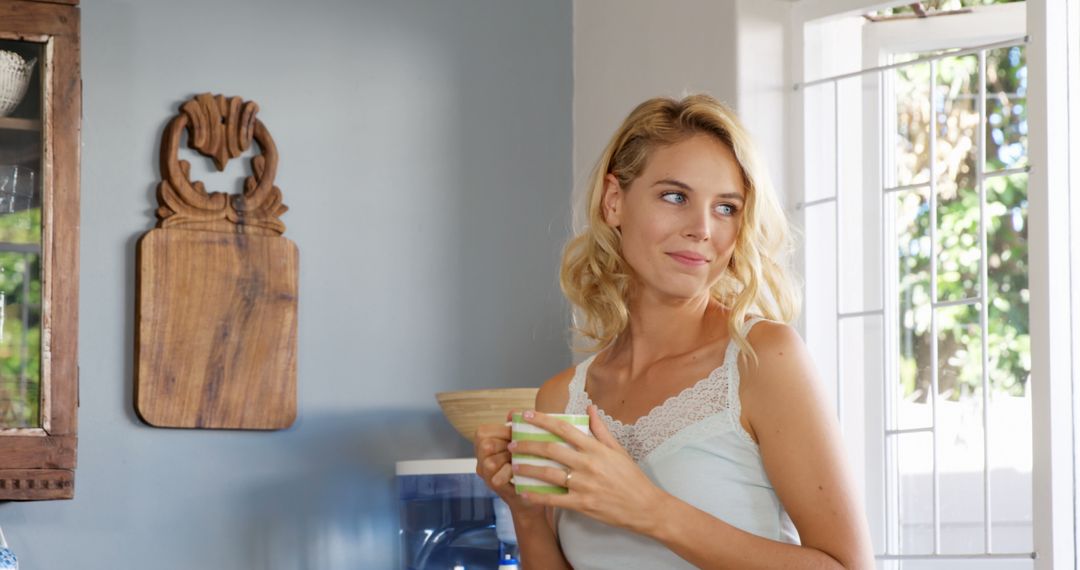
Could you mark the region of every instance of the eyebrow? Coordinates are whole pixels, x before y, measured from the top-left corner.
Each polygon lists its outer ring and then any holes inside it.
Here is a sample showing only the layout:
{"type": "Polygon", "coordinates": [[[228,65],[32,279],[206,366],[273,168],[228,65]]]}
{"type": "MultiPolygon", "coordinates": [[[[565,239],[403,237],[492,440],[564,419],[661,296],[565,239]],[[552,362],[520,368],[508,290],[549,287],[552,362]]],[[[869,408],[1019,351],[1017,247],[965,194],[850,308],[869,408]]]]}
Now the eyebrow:
{"type": "MultiPolygon", "coordinates": [[[[694,189],[685,183],[676,179],[667,178],[658,181],[653,184],[653,186],[662,185],[667,185],[674,186],[687,191],[694,191],[694,189]]],[[[718,197],[725,198],[733,198],[745,201],[744,195],[736,192],[729,192],[718,195],[718,197]]]]}

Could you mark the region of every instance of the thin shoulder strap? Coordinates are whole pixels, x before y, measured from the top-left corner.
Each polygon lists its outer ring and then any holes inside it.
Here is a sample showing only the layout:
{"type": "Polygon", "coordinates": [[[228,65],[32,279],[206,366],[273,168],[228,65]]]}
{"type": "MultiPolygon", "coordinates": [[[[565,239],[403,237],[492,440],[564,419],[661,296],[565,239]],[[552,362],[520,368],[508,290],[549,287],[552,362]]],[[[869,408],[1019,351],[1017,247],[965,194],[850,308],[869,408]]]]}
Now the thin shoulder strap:
{"type": "Polygon", "coordinates": [[[754,315],[747,319],[744,323],[741,331],[744,337],[748,336],[752,328],[758,323],[767,319],[760,316],[754,315]]]}
{"type": "MultiPolygon", "coordinates": [[[[738,436],[751,446],[757,446],[753,439],[745,430],[740,421],[742,407],[739,392],[741,380],[738,365],[738,359],[742,351],[733,338],[729,343],[729,349],[731,353],[727,356],[730,360],[726,363],[729,369],[726,375],[732,412],[729,416],[733,430],[738,436]]],[[[758,323],[767,319],[754,315],[747,319],[742,326],[741,332],[744,338],[748,336],[752,328],[758,323]]]]}
{"type": "MultiPolygon", "coordinates": [[[[744,339],[748,336],[752,328],[758,323],[767,319],[766,318],[754,315],[744,321],[743,325],[740,331],[744,339]]],[[[725,356],[725,362],[730,360],[733,364],[742,351],[735,339],[729,339],[727,354],[725,356]]]]}
{"type": "Polygon", "coordinates": [[[589,366],[595,358],[596,354],[593,355],[579,363],[575,368],[575,372],[573,377],[568,385],[568,398],[566,407],[563,413],[582,414],[586,413],[587,399],[587,395],[585,391],[585,384],[587,372],[589,366]]]}

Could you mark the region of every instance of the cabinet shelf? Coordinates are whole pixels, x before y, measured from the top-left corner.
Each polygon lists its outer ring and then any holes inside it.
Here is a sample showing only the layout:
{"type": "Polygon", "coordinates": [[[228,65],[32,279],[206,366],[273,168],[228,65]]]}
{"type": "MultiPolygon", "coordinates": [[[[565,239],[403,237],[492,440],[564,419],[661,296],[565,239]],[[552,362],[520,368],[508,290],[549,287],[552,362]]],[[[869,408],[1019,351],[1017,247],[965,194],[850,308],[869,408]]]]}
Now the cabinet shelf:
{"type": "Polygon", "coordinates": [[[0,117],[0,130],[27,131],[41,131],[41,121],[36,119],[19,118],[11,117],[0,117]]]}

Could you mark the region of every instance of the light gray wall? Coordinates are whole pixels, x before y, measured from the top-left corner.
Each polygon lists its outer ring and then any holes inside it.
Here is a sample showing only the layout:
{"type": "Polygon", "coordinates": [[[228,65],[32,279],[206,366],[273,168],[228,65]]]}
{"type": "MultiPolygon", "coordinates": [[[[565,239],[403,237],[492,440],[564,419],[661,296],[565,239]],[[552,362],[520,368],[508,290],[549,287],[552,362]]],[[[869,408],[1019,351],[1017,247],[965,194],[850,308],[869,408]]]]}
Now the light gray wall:
{"type": "MultiPolygon", "coordinates": [[[[0,521],[25,570],[242,568],[392,568],[397,555],[397,512],[391,479],[396,460],[463,456],[472,451],[440,415],[433,394],[439,390],[536,385],[569,364],[566,306],[557,287],[558,256],[569,225],[572,133],[571,0],[447,0],[265,1],[86,0],[82,5],[84,102],[80,343],[81,389],[79,461],[74,501],[0,504],[0,521]],[[290,211],[283,218],[301,253],[298,421],[288,431],[264,433],[153,429],[139,422],[132,406],[134,251],[137,238],[152,226],[160,131],[182,101],[203,90],[255,100],[281,152],[278,182],[290,211]]],[[[203,176],[210,189],[235,191],[248,166],[233,163],[225,173],[203,176]]],[[[208,172],[203,159],[190,155],[200,173],[208,172]]]]}
{"type": "Polygon", "coordinates": [[[737,103],[736,62],[737,34],[735,0],[579,0],[574,2],[574,147],[573,182],[579,192],[583,192],[591,172],[610,138],[631,110],[646,99],[658,96],[681,97],[689,93],[706,92],[733,106],[737,103]]]}

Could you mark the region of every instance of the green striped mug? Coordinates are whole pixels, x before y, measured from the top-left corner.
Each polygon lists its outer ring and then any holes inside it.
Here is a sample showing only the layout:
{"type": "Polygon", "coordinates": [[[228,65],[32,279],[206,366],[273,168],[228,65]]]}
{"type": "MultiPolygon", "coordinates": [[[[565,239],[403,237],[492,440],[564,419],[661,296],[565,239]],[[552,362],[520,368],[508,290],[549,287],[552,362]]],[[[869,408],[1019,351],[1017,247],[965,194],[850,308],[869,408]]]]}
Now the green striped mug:
{"type": "MultiPolygon", "coordinates": [[[[570,447],[562,438],[538,426],[526,422],[520,412],[512,415],[512,441],[536,441],[553,442],[570,447]]],[[[527,492],[549,494],[564,494],[568,492],[565,487],[551,484],[545,481],[516,474],[513,479],[517,493],[527,492]]],[[[512,457],[512,463],[517,464],[550,467],[565,470],[565,466],[558,462],[538,456],[516,453],[512,457]]],[[[585,414],[547,414],[549,417],[569,423],[583,433],[592,436],[589,427],[589,416],[585,414]]]]}

